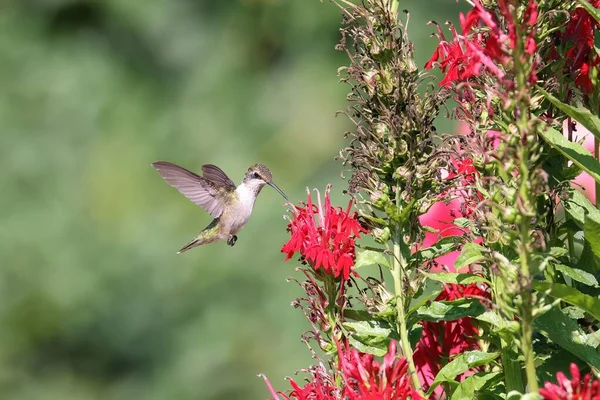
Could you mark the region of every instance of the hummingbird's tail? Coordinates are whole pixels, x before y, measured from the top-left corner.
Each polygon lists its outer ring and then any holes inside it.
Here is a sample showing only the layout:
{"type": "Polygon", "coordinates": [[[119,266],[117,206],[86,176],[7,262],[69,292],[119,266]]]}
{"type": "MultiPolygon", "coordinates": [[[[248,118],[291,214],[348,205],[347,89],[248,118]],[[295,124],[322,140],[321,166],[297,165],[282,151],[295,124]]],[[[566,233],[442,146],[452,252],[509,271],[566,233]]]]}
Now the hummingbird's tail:
{"type": "Polygon", "coordinates": [[[178,255],[190,249],[204,244],[213,242],[219,239],[216,224],[217,226],[218,219],[215,219],[191,241],[177,252],[178,255]]]}

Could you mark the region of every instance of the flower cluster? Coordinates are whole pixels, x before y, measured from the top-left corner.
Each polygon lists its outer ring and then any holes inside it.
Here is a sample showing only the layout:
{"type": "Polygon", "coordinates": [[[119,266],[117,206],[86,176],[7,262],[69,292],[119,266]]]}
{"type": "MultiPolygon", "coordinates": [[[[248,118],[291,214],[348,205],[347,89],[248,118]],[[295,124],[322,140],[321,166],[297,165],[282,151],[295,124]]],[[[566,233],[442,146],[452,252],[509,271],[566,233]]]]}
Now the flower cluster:
{"type": "MultiPolygon", "coordinates": [[[[454,321],[428,322],[423,322],[422,336],[416,346],[414,358],[419,376],[425,388],[429,387],[444,364],[454,356],[469,350],[475,350],[479,349],[476,338],[478,331],[469,317],[465,317],[454,321]]],[[[437,296],[436,301],[451,301],[463,298],[473,298],[486,301],[490,299],[490,293],[476,284],[464,285],[449,284],[444,286],[443,291],[437,296]]]]}
{"type": "Polygon", "coordinates": [[[421,396],[411,386],[410,379],[407,375],[407,362],[405,358],[398,358],[396,354],[396,343],[393,339],[389,345],[388,353],[384,356],[382,364],[375,360],[373,355],[361,353],[354,349],[338,350],[340,357],[340,368],[344,385],[344,393],[349,400],[420,400],[421,396]]]}
{"type": "MultiPolygon", "coordinates": [[[[453,41],[449,43],[438,25],[438,33],[439,45],[424,68],[431,69],[437,63],[445,74],[445,78],[439,83],[442,87],[453,82],[460,83],[479,75],[486,71],[500,80],[504,78],[505,72],[512,60],[510,56],[517,43],[517,24],[506,0],[499,0],[498,5],[500,13],[504,18],[507,24],[507,32],[502,28],[496,16],[483,8],[479,0],[474,0],[474,8],[465,15],[460,14],[461,36],[457,33],[456,29],[452,26],[453,41]],[[480,24],[484,29],[479,28],[480,24]]],[[[535,32],[533,28],[537,22],[538,12],[536,0],[530,0],[523,15],[524,24],[520,28],[527,31],[524,48],[526,54],[531,56],[536,52],[535,32]]],[[[530,83],[535,83],[537,79],[534,67],[529,76],[530,83]]]]}
{"type": "MultiPolygon", "coordinates": [[[[591,76],[592,70],[600,65],[600,56],[594,48],[594,39],[600,28],[600,23],[591,16],[588,11],[581,7],[578,7],[570,13],[569,21],[561,35],[561,41],[565,44],[567,49],[565,53],[565,65],[570,73],[575,75],[574,83],[584,93],[588,95],[592,94],[593,88],[591,76]]],[[[600,8],[600,0],[595,0],[590,3],[596,8],[600,8]]]]}
{"type": "Polygon", "coordinates": [[[321,197],[317,190],[317,205],[313,203],[309,189],[307,202],[304,207],[296,207],[292,209],[293,216],[287,228],[291,235],[290,240],[282,247],[281,251],[287,254],[286,260],[288,260],[297,252],[316,270],[322,267],[326,273],[337,277],[341,276],[343,280],[348,280],[355,260],[355,238],[359,238],[361,232],[367,232],[358,222],[356,213],[350,213],[353,201],[349,202],[348,207],[345,212],[342,208],[331,207],[330,194],[330,185],[325,192],[325,202],[321,203],[321,197]]]}
{"type": "Polygon", "coordinates": [[[581,380],[581,374],[577,365],[573,363],[570,364],[571,379],[569,379],[561,372],[557,372],[557,378],[558,384],[546,382],[543,388],[539,391],[544,400],[596,400],[600,399],[600,379],[593,379],[590,373],[586,374],[581,380]]]}
{"type": "Polygon", "coordinates": [[[332,377],[327,369],[322,364],[308,369],[309,379],[306,379],[304,386],[301,386],[292,379],[289,379],[292,390],[287,394],[275,391],[267,378],[262,376],[274,400],[280,400],[280,397],[286,400],[296,399],[297,400],[341,400],[341,390],[336,386],[334,377],[332,377]]]}
{"type": "Polygon", "coordinates": [[[341,344],[337,342],[339,363],[337,369],[329,371],[321,364],[312,367],[307,371],[310,376],[302,387],[290,378],[291,391],[287,395],[281,392],[275,392],[267,378],[263,376],[274,400],[280,400],[280,396],[286,400],[294,399],[299,400],[423,400],[418,392],[414,390],[407,375],[407,363],[404,357],[398,358],[396,351],[396,343],[393,339],[389,345],[388,353],[383,357],[383,363],[378,362],[373,355],[359,352],[355,349],[348,347],[342,348],[341,344]],[[336,384],[336,377],[341,382],[341,390],[336,384]]]}
{"type": "MultiPolygon", "coordinates": [[[[352,171],[348,192],[354,197],[346,209],[332,207],[328,187],[324,197],[308,194],[307,202],[291,209],[287,228],[292,237],[281,247],[288,260],[299,252],[306,281],[297,281],[306,294],[291,304],[304,312],[312,329],[301,335],[318,363],[306,371],[306,381],[290,380],[291,388],[286,394],[269,389],[274,400],[402,400],[498,397],[517,392],[550,400],[600,400],[600,381],[571,365],[571,379],[559,372],[556,383],[546,383],[540,391],[538,378],[556,363],[535,363],[559,354],[554,347],[562,347],[565,355],[572,347],[572,334],[539,335],[539,329],[557,323],[579,326],[581,334],[600,330],[600,321],[589,305],[568,305],[553,288],[568,286],[571,293],[597,294],[597,264],[593,255],[595,242],[585,235],[595,223],[591,216],[596,208],[568,184],[581,169],[592,174],[600,168],[597,160],[569,136],[565,138],[560,131],[564,122],[582,124],[598,137],[589,115],[598,113],[599,101],[600,53],[597,48],[600,24],[592,7],[600,8],[600,0],[467,0],[473,7],[460,18],[460,25],[450,27],[452,37],[448,39],[437,25],[439,44],[424,68],[440,67],[444,75],[439,85],[424,86],[427,75],[414,64],[413,47],[398,11],[400,1],[334,1],[344,14],[338,49],[348,54],[349,64],[339,69],[343,81],[351,86],[346,113],[354,126],[345,136],[349,143],[339,156],[352,171]],[[450,98],[458,104],[449,114],[461,122],[456,133],[437,132],[435,122],[450,98]],[[370,245],[357,247],[355,241],[364,234],[372,235],[370,245]],[[314,342],[330,357],[325,363],[311,348],[314,342]],[[368,275],[369,265],[379,266],[379,274],[368,275]],[[354,269],[364,266],[359,277],[354,269]]],[[[592,345],[588,352],[579,352],[580,361],[599,367],[592,345]]]]}

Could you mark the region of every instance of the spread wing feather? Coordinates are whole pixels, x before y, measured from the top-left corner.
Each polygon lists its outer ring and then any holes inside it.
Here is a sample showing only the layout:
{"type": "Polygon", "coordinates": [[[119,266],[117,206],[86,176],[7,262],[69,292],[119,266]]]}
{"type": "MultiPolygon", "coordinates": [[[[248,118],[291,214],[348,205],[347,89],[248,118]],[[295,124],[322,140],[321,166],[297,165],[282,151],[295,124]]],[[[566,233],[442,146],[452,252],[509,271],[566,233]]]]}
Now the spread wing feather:
{"type": "Polygon", "coordinates": [[[234,182],[228,177],[226,173],[216,166],[211,164],[206,164],[202,166],[203,176],[207,179],[215,183],[219,186],[221,186],[229,190],[235,190],[236,186],[234,182]]]}
{"type": "Polygon", "coordinates": [[[200,206],[215,218],[220,217],[224,209],[223,200],[223,196],[226,192],[225,187],[218,182],[214,182],[206,177],[200,176],[184,168],[169,162],[159,161],[152,164],[166,182],[173,187],[194,203],[200,206]]]}

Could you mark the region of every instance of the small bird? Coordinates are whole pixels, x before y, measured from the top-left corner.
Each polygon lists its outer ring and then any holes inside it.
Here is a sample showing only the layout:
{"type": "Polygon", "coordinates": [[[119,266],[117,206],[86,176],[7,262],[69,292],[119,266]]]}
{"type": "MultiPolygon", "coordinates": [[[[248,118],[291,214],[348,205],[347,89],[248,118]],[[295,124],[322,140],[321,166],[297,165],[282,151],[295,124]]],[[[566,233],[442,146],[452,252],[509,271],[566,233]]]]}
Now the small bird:
{"type": "Polygon", "coordinates": [[[227,240],[228,245],[233,246],[237,240],[236,234],[241,230],[250,218],[256,198],[265,184],[271,186],[288,201],[287,197],[273,182],[270,170],[264,165],[256,164],[249,167],[241,184],[237,188],[235,184],[218,166],[207,164],[202,166],[202,177],[182,167],[172,163],[163,161],[158,161],[151,164],[166,182],[177,190],[194,203],[200,206],[215,219],[189,243],[178,251],[177,255],[194,247],[220,240],[227,240]]]}

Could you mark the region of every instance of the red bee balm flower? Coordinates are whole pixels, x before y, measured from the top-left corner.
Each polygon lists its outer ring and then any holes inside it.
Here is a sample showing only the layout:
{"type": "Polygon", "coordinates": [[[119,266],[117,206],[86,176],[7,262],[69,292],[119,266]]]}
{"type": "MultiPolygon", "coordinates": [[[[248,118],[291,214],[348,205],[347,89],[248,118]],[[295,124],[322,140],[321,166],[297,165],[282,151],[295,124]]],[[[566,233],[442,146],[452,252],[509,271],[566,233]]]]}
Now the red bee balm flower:
{"type": "Polygon", "coordinates": [[[316,271],[321,267],[328,273],[337,277],[341,275],[343,280],[347,280],[354,265],[355,257],[355,238],[359,238],[361,232],[366,232],[357,221],[357,213],[350,214],[352,199],[349,203],[346,212],[341,207],[335,208],[331,206],[329,192],[331,185],[326,188],[324,207],[321,201],[320,195],[317,190],[317,205],[313,204],[310,192],[307,188],[308,198],[305,207],[294,207],[291,219],[287,229],[291,234],[290,240],[282,247],[281,251],[287,254],[286,260],[290,259],[298,251],[316,271]]]}
{"type": "Polygon", "coordinates": [[[591,374],[586,374],[582,381],[579,369],[576,364],[571,363],[570,368],[572,377],[570,380],[561,372],[557,372],[557,378],[558,384],[546,382],[539,392],[545,400],[596,400],[600,399],[600,380],[596,379],[592,380],[591,374]]]}
{"type": "MultiPolygon", "coordinates": [[[[594,50],[594,37],[600,28],[600,24],[582,7],[577,7],[570,15],[570,19],[562,36],[562,38],[569,46],[565,56],[568,61],[567,66],[575,75],[575,85],[586,94],[591,94],[593,87],[590,75],[591,70],[600,64],[600,58],[594,50]]],[[[596,8],[600,8],[600,0],[589,2],[596,8]]]]}
{"type": "Polygon", "coordinates": [[[421,400],[422,398],[413,388],[407,372],[408,366],[405,358],[396,358],[396,343],[393,339],[389,345],[389,350],[383,359],[383,365],[375,360],[373,355],[358,352],[357,350],[348,348],[343,353],[338,343],[338,350],[340,361],[340,368],[344,385],[344,393],[347,399],[352,400],[421,400]]]}
{"type": "Polygon", "coordinates": [[[306,379],[304,387],[300,387],[294,380],[289,379],[292,390],[288,395],[281,392],[275,392],[269,381],[264,375],[260,375],[264,380],[272,396],[272,400],[281,400],[281,398],[288,400],[296,399],[297,400],[341,400],[341,394],[334,382],[334,377],[330,376],[328,371],[321,365],[310,367],[306,372],[310,373],[310,378],[306,379]]]}
{"type": "MultiPolygon", "coordinates": [[[[424,387],[428,389],[436,375],[444,365],[441,360],[449,360],[454,356],[469,350],[479,349],[476,338],[478,331],[468,316],[454,321],[430,322],[423,322],[422,336],[416,346],[414,356],[417,372],[424,387]]],[[[458,285],[450,284],[444,286],[444,290],[437,296],[436,301],[451,301],[464,298],[490,299],[490,294],[484,289],[480,288],[477,284],[466,285],[458,285]]],[[[442,388],[438,387],[435,393],[436,396],[441,396],[442,388]]],[[[462,380],[466,375],[462,374],[458,380],[462,380]]]]}

